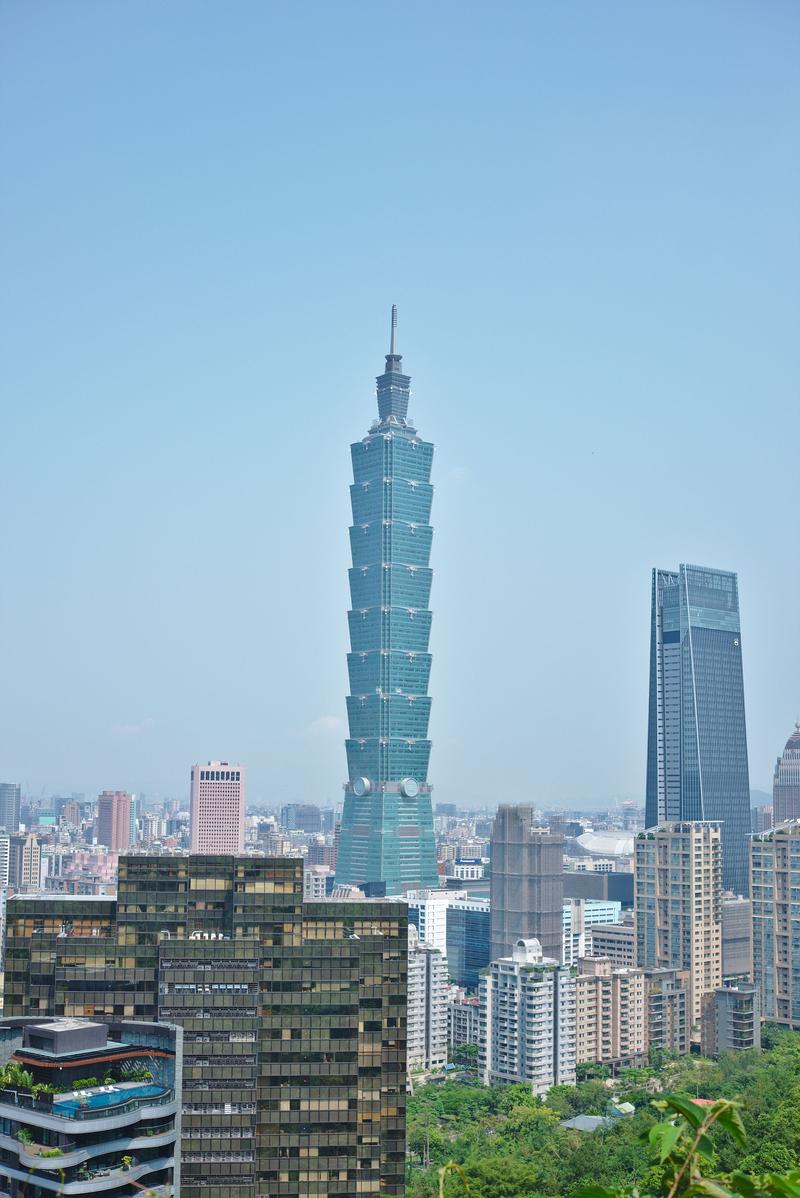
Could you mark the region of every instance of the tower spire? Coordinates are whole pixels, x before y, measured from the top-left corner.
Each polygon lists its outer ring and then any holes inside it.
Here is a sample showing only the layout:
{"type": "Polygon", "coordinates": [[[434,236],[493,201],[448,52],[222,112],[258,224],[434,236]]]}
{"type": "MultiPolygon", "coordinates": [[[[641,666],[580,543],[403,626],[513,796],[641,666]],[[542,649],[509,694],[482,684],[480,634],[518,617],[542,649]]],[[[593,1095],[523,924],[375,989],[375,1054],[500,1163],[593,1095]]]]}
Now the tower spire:
{"type": "Polygon", "coordinates": [[[394,356],[396,352],[396,339],[397,317],[397,306],[393,303],[391,313],[391,327],[390,350],[390,355],[394,356]]]}

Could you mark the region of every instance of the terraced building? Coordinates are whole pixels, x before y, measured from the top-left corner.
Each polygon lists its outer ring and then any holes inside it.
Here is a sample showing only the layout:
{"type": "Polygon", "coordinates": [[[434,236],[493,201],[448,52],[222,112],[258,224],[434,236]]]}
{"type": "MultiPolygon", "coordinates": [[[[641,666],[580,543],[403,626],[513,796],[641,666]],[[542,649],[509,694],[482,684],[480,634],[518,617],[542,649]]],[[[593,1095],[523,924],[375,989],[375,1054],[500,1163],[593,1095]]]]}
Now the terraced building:
{"type": "Polygon", "coordinates": [[[377,377],[378,418],[363,439],[350,446],[353,466],[350,587],[352,607],[348,614],[351,650],[348,656],[350,693],[347,699],[349,738],[346,743],[348,771],[336,871],[336,882],[367,886],[372,893],[397,894],[438,884],[428,768],[431,744],[428,738],[431,610],[429,606],[432,578],[430,565],[433,444],[421,440],[408,416],[410,377],[402,372],[402,359],[395,346],[396,308],[392,310],[392,339],[384,373],[377,377]]]}

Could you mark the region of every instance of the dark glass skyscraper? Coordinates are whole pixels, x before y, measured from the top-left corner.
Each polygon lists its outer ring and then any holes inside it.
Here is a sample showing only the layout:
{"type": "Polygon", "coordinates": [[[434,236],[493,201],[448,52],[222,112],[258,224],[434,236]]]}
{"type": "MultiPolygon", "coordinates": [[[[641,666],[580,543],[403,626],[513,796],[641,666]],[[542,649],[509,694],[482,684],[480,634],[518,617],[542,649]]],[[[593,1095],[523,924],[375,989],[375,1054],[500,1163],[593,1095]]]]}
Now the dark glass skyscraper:
{"type": "Polygon", "coordinates": [[[653,570],[646,810],[646,827],[677,820],[709,820],[722,822],[723,887],[739,894],[748,894],[749,783],[737,575],[728,572],[681,564],[678,572],[653,570]]]}
{"type": "Polygon", "coordinates": [[[431,613],[429,607],[432,574],[429,563],[432,534],[430,523],[432,444],[422,441],[407,416],[411,378],[401,372],[402,359],[395,349],[396,309],[392,309],[392,339],[384,373],[377,378],[378,418],[363,439],[351,446],[354,482],[351,488],[353,523],[350,529],[352,564],[349,574],[352,607],[348,614],[351,648],[348,658],[350,692],[347,703],[350,736],[346,743],[348,771],[336,871],[337,882],[385,887],[388,894],[438,885],[428,767],[431,743],[428,738],[431,613]]]}

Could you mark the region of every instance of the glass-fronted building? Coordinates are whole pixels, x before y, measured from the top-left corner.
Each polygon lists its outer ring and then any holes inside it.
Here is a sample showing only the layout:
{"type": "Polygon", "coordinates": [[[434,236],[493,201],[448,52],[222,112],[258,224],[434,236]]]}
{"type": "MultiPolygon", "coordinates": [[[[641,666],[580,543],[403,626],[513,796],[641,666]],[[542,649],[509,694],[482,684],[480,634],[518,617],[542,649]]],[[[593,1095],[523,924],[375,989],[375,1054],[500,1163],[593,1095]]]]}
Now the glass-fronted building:
{"type": "Polygon", "coordinates": [[[431,700],[427,693],[432,658],[429,652],[432,528],[430,524],[432,445],[420,439],[408,416],[410,377],[402,373],[402,357],[395,352],[396,313],[393,308],[391,345],[384,373],[377,378],[378,417],[365,438],[351,446],[354,483],[351,488],[352,509],[349,629],[350,633],[347,760],[348,770],[336,871],[336,882],[382,888],[389,894],[438,884],[428,768],[431,745],[428,734],[431,700]]]}
{"type": "Polygon", "coordinates": [[[748,894],[748,838],[750,830],[749,782],[737,574],[682,564],[677,572],[653,570],[646,809],[647,828],[672,820],[710,820],[722,823],[723,887],[737,894],[748,894]]]}
{"type": "Polygon", "coordinates": [[[488,901],[477,901],[453,904],[447,912],[447,957],[450,976],[456,984],[470,991],[478,991],[481,972],[490,964],[490,947],[491,917],[488,901]]]}
{"type": "Polygon", "coordinates": [[[302,860],[194,854],[186,857],[121,857],[117,899],[46,894],[13,896],[8,903],[4,1011],[6,1017],[54,1015],[66,1019],[165,1021],[183,1028],[181,1198],[300,1198],[308,1195],[403,1194],[405,1161],[407,910],[403,902],[303,902],[302,860]]]}

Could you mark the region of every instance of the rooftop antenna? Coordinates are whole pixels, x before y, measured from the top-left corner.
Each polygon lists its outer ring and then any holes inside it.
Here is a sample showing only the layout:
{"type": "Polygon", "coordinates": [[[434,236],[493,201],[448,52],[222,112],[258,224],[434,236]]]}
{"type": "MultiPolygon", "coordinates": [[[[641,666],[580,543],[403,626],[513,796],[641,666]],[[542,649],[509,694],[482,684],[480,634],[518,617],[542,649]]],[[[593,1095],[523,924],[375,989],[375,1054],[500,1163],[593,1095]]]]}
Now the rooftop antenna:
{"type": "Polygon", "coordinates": [[[397,329],[397,306],[393,304],[391,314],[391,330],[390,355],[395,355],[396,327],[397,329]]]}

